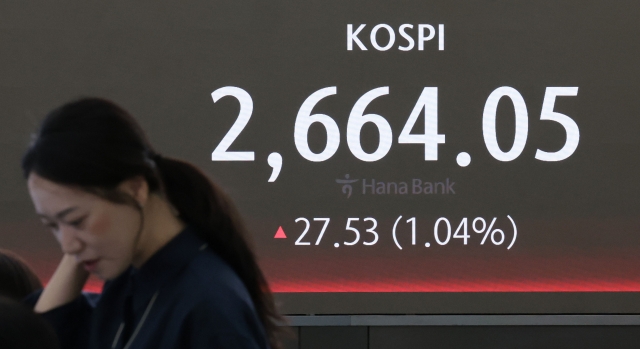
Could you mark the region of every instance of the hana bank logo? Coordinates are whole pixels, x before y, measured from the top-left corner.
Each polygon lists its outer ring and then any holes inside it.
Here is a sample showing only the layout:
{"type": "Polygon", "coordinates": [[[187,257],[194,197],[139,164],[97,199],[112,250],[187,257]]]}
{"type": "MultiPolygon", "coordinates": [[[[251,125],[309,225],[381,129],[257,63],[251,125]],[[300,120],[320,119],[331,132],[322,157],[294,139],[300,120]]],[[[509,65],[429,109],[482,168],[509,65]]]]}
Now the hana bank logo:
{"type": "Polygon", "coordinates": [[[362,195],[425,195],[456,195],[455,181],[447,177],[439,181],[424,181],[423,179],[415,178],[402,181],[381,181],[373,178],[355,179],[351,179],[349,174],[346,174],[344,179],[336,179],[335,182],[341,186],[342,193],[347,195],[347,200],[354,193],[353,186],[356,183],[361,182],[362,190],[362,195]]]}
{"type": "Polygon", "coordinates": [[[350,185],[359,181],[359,179],[350,179],[350,178],[349,174],[345,174],[345,179],[336,179],[336,183],[341,184],[342,184],[342,193],[347,194],[347,198],[348,198],[352,195],[353,187],[350,185]]]}

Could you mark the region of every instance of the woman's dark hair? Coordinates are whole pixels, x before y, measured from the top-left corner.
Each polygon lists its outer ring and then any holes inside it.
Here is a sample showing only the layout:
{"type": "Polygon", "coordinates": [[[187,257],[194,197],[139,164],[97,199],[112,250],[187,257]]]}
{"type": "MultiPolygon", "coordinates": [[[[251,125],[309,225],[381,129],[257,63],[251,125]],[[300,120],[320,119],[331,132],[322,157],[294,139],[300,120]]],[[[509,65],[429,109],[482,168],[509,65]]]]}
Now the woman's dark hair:
{"type": "Polygon", "coordinates": [[[112,102],[97,98],[84,98],[59,107],[48,114],[23,158],[22,165],[25,179],[33,172],[56,183],[78,187],[116,203],[131,204],[132,198],[123,196],[116,188],[122,181],[142,175],[148,183],[150,191],[164,195],[177,210],[181,219],[195,229],[204,241],[235,270],[249,292],[259,317],[265,327],[271,347],[275,349],[280,347],[276,334],[279,330],[278,322],[282,319],[275,308],[271,292],[249,244],[249,236],[229,198],[195,166],[184,161],[160,156],[151,146],[141,128],[130,114],[112,102]]]}
{"type": "Polygon", "coordinates": [[[52,327],[41,317],[25,306],[9,298],[0,297],[0,348],[7,349],[20,349],[24,348],[43,349],[59,349],[58,339],[52,327]]]}
{"type": "Polygon", "coordinates": [[[9,251],[0,249],[0,295],[17,301],[21,301],[28,295],[42,287],[40,280],[25,262],[15,254],[9,251]]]}

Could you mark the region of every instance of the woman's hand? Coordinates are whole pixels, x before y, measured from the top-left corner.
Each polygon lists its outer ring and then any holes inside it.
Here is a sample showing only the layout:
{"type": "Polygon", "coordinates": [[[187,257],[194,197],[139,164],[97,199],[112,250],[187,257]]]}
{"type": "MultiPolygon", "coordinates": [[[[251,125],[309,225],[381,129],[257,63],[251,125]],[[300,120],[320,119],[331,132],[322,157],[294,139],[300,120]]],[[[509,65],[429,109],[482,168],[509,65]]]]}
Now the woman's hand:
{"type": "Polygon", "coordinates": [[[65,254],[60,263],[36,304],[34,308],[34,312],[41,313],[46,312],[53,309],[70,302],[79,296],[89,276],[89,274],[80,263],[79,265],[73,256],[65,254]]]}

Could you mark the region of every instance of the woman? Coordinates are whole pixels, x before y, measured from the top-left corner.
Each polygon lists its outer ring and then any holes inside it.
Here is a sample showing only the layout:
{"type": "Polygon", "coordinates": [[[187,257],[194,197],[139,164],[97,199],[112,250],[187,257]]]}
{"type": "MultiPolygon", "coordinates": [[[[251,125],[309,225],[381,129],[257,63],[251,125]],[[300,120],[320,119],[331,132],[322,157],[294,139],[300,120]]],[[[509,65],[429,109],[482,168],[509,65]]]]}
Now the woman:
{"type": "Polygon", "coordinates": [[[278,316],[266,281],[247,242],[246,232],[228,198],[197,168],[183,161],[163,157],[153,150],[139,126],[127,112],[109,101],[92,98],[69,103],[51,112],[46,118],[23,159],[23,170],[36,211],[60,243],[64,256],[52,278],[35,305],[35,311],[43,314],[55,327],[64,348],[279,348],[276,337],[278,316]],[[107,281],[96,305],[80,293],[90,272],[107,281]]]}

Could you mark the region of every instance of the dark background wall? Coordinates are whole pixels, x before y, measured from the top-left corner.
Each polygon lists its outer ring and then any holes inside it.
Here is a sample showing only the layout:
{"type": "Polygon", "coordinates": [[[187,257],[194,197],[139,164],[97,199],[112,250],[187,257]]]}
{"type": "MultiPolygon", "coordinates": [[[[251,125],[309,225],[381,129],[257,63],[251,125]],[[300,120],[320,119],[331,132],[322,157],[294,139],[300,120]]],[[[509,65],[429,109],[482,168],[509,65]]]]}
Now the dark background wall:
{"type": "MultiPolygon", "coordinates": [[[[489,287],[484,282],[500,270],[496,283],[523,278],[518,287],[574,287],[582,290],[631,291],[598,304],[587,291],[576,301],[544,304],[542,313],[567,306],[575,312],[636,312],[638,287],[640,182],[636,178],[640,166],[638,76],[639,5],[633,2],[577,1],[353,1],[231,1],[165,1],[57,2],[1,2],[0,11],[0,248],[12,249],[27,259],[46,281],[60,259],[59,247],[34,216],[19,166],[20,158],[41,118],[51,109],[78,96],[95,95],[115,100],[137,117],[160,152],[194,162],[224,186],[248,219],[270,280],[297,286],[347,285],[361,276],[418,279],[428,270],[433,278],[460,273],[447,287],[489,287]],[[498,215],[512,209],[529,219],[513,254],[476,246],[474,250],[452,249],[430,257],[433,268],[413,268],[414,273],[379,272],[378,266],[413,265],[428,259],[419,250],[398,255],[389,235],[370,256],[362,248],[350,256],[338,255],[330,244],[310,252],[277,245],[271,237],[285,218],[292,230],[297,214],[324,214],[353,208],[356,201],[365,208],[351,211],[364,216],[368,209],[387,217],[380,224],[387,224],[393,210],[453,212],[498,215]],[[391,121],[396,137],[424,84],[442,88],[442,116],[439,126],[448,140],[438,164],[407,166],[424,155],[419,145],[407,150],[394,143],[391,155],[377,164],[358,163],[348,151],[344,137],[334,164],[316,166],[301,158],[293,146],[293,122],[303,100],[319,88],[338,84],[341,99],[324,107],[344,131],[350,109],[357,98],[370,89],[388,84],[399,93],[387,105],[375,107],[391,121]],[[480,133],[482,106],[490,91],[501,85],[515,85],[530,103],[531,137],[537,146],[552,150],[562,145],[563,129],[537,125],[545,86],[580,86],[580,96],[558,105],[578,120],[583,136],[578,152],[567,165],[542,167],[532,159],[537,147],[529,146],[518,163],[500,164],[487,153],[480,133]],[[366,23],[382,23],[447,23],[447,46],[442,55],[435,50],[426,55],[345,51],[345,23],[366,23]],[[472,189],[436,203],[394,198],[389,202],[354,197],[347,202],[335,181],[346,173],[395,178],[411,175],[461,176],[472,189]],[[230,103],[216,109],[209,95],[216,87],[238,85],[253,93],[257,116],[234,144],[238,150],[256,150],[256,164],[212,163],[209,155],[232,124],[236,106],[230,103]],[[277,183],[267,188],[267,155],[274,150],[282,151],[287,162],[277,183]],[[453,160],[460,150],[474,151],[471,172],[464,172],[453,160]],[[295,278],[321,276],[306,285],[295,278]],[[533,264],[519,263],[534,255],[533,264]]],[[[286,343],[288,348],[570,348],[639,348],[638,326],[301,326],[293,328],[298,337],[286,343]]],[[[297,307],[283,306],[289,314],[324,312],[373,313],[374,302],[334,299],[331,293],[323,303],[308,299],[297,307]]],[[[481,311],[494,312],[498,303],[515,312],[536,303],[506,302],[499,294],[491,301],[482,300],[481,311]]],[[[513,136],[512,109],[501,116],[505,150],[513,136]]],[[[406,314],[412,303],[398,295],[396,312],[406,314]]],[[[312,145],[323,145],[322,132],[317,132],[312,145]]],[[[460,292],[458,305],[473,300],[460,292]]],[[[377,140],[372,129],[366,138],[377,140]]]]}
{"type": "MultiPolygon", "coordinates": [[[[262,267],[275,291],[312,295],[298,310],[285,307],[290,313],[411,313],[414,293],[425,297],[421,304],[436,304],[440,293],[449,293],[457,304],[470,304],[478,293],[510,292],[535,297],[537,302],[505,302],[498,293],[479,302],[481,310],[421,308],[420,313],[529,312],[532,304],[541,304],[537,312],[634,312],[638,304],[620,292],[636,293],[640,288],[637,266],[640,261],[640,182],[636,180],[640,165],[640,112],[638,72],[638,4],[631,2],[611,4],[600,1],[382,1],[225,1],[171,2],[76,2],[0,3],[0,104],[3,110],[0,131],[0,245],[22,254],[46,280],[60,258],[56,243],[35,218],[18,164],[31,134],[47,111],[81,95],[101,96],[118,102],[138,119],[159,152],[196,163],[226,189],[240,209],[254,238],[262,267]],[[528,107],[528,140],[522,153],[516,160],[502,163],[489,154],[483,137],[483,106],[492,90],[510,85],[521,93],[528,107]],[[320,102],[314,112],[330,114],[341,130],[340,145],[334,157],[322,163],[304,159],[294,145],[294,125],[299,107],[311,93],[328,86],[337,86],[338,94],[320,102]],[[388,85],[391,93],[373,101],[366,111],[384,116],[393,129],[392,146],[385,158],[371,162],[356,159],[345,141],[350,109],[365,92],[388,85]],[[401,144],[396,140],[421,91],[425,86],[438,87],[438,130],[448,141],[438,146],[438,161],[426,161],[422,144],[401,144]],[[436,39],[426,43],[425,50],[399,51],[400,37],[390,51],[374,51],[369,36],[372,26],[386,22],[397,31],[402,23],[444,25],[445,50],[439,50],[436,39]],[[449,217],[455,227],[465,217],[495,217],[508,242],[515,235],[507,214],[518,223],[518,239],[513,248],[486,242],[469,228],[470,243],[454,238],[444,247],[434,242],[433,225],[438,217],[449,217]],[[252,96],[255,111],[230,150],[255,151],[255,162],[211,161],[211,154],[236,119],[239,103],[229,96],[213,104],[211,92],[223,86],[240,86],[252,96]],[[577,151],[563,162],[536,161],[535,150],[557,151],[568,137],[558,122],[539,120],[547,86],[578,87],[578,96],[558,97],[555,110],[575,119],[581,134],[577,151]],[[456,182],[456,195],[363,195],[360,184],[373,179],[392,182],[423,180],[456,182]],[[297,218],[332,217],[321,244],[294,245],[304,226],[297,218]],[[346,50],[348,24],[368,24],[361,37],[369,51],[346,50]],[[278,151],[285,160],[278,181],[269,184],[268,154],[278,151]],[[378,243],[364,247],[366,227],[364,217],[377,218],[378,243]],[[354,235],[344,228],[348,217],[358,217],[362,239],[354,246],[345,245],[354,235]],[[581,292],[579,307],[544,295],[549,292],[581,292]],[[348,174],[359,181],[349,199],[336,180],[348,174]],[[390,233],[398,216],[404,217],[399,227],[402,252],[395,245],[390,233]],[[407,218],[417,217],[417,244],[412,246],[407,218]],[[468,168],[457,165],[456,154],[467,150],[473,159],[468,168]],[[371,293],[387,293],[394,299],[381,303],[371,293]],[[598,291],[615,297],[613,303],[601,303],[598,291]],[[288,234],[288,239],[273,239],[280,225],[288,234]],[[412,292],[410,297],[396,297],[393,293],[412,292]],[[385,308],[385,304],[400,304],[396,309],[385,308]]],[[[508,150],[514,138],[514,109],[505,96],[497,113],[498,144],[508,150]]],[[[327,138],[322,126],[316,123],[309,129],[309,146],[319,152],[327,138]]],[[[362,129],[362,145],[369,152],[377,147],[379,135],[369,122],[362,129]]],[[[315,221],[305,239],[316,240],[321,223],[315,221]]]]}

